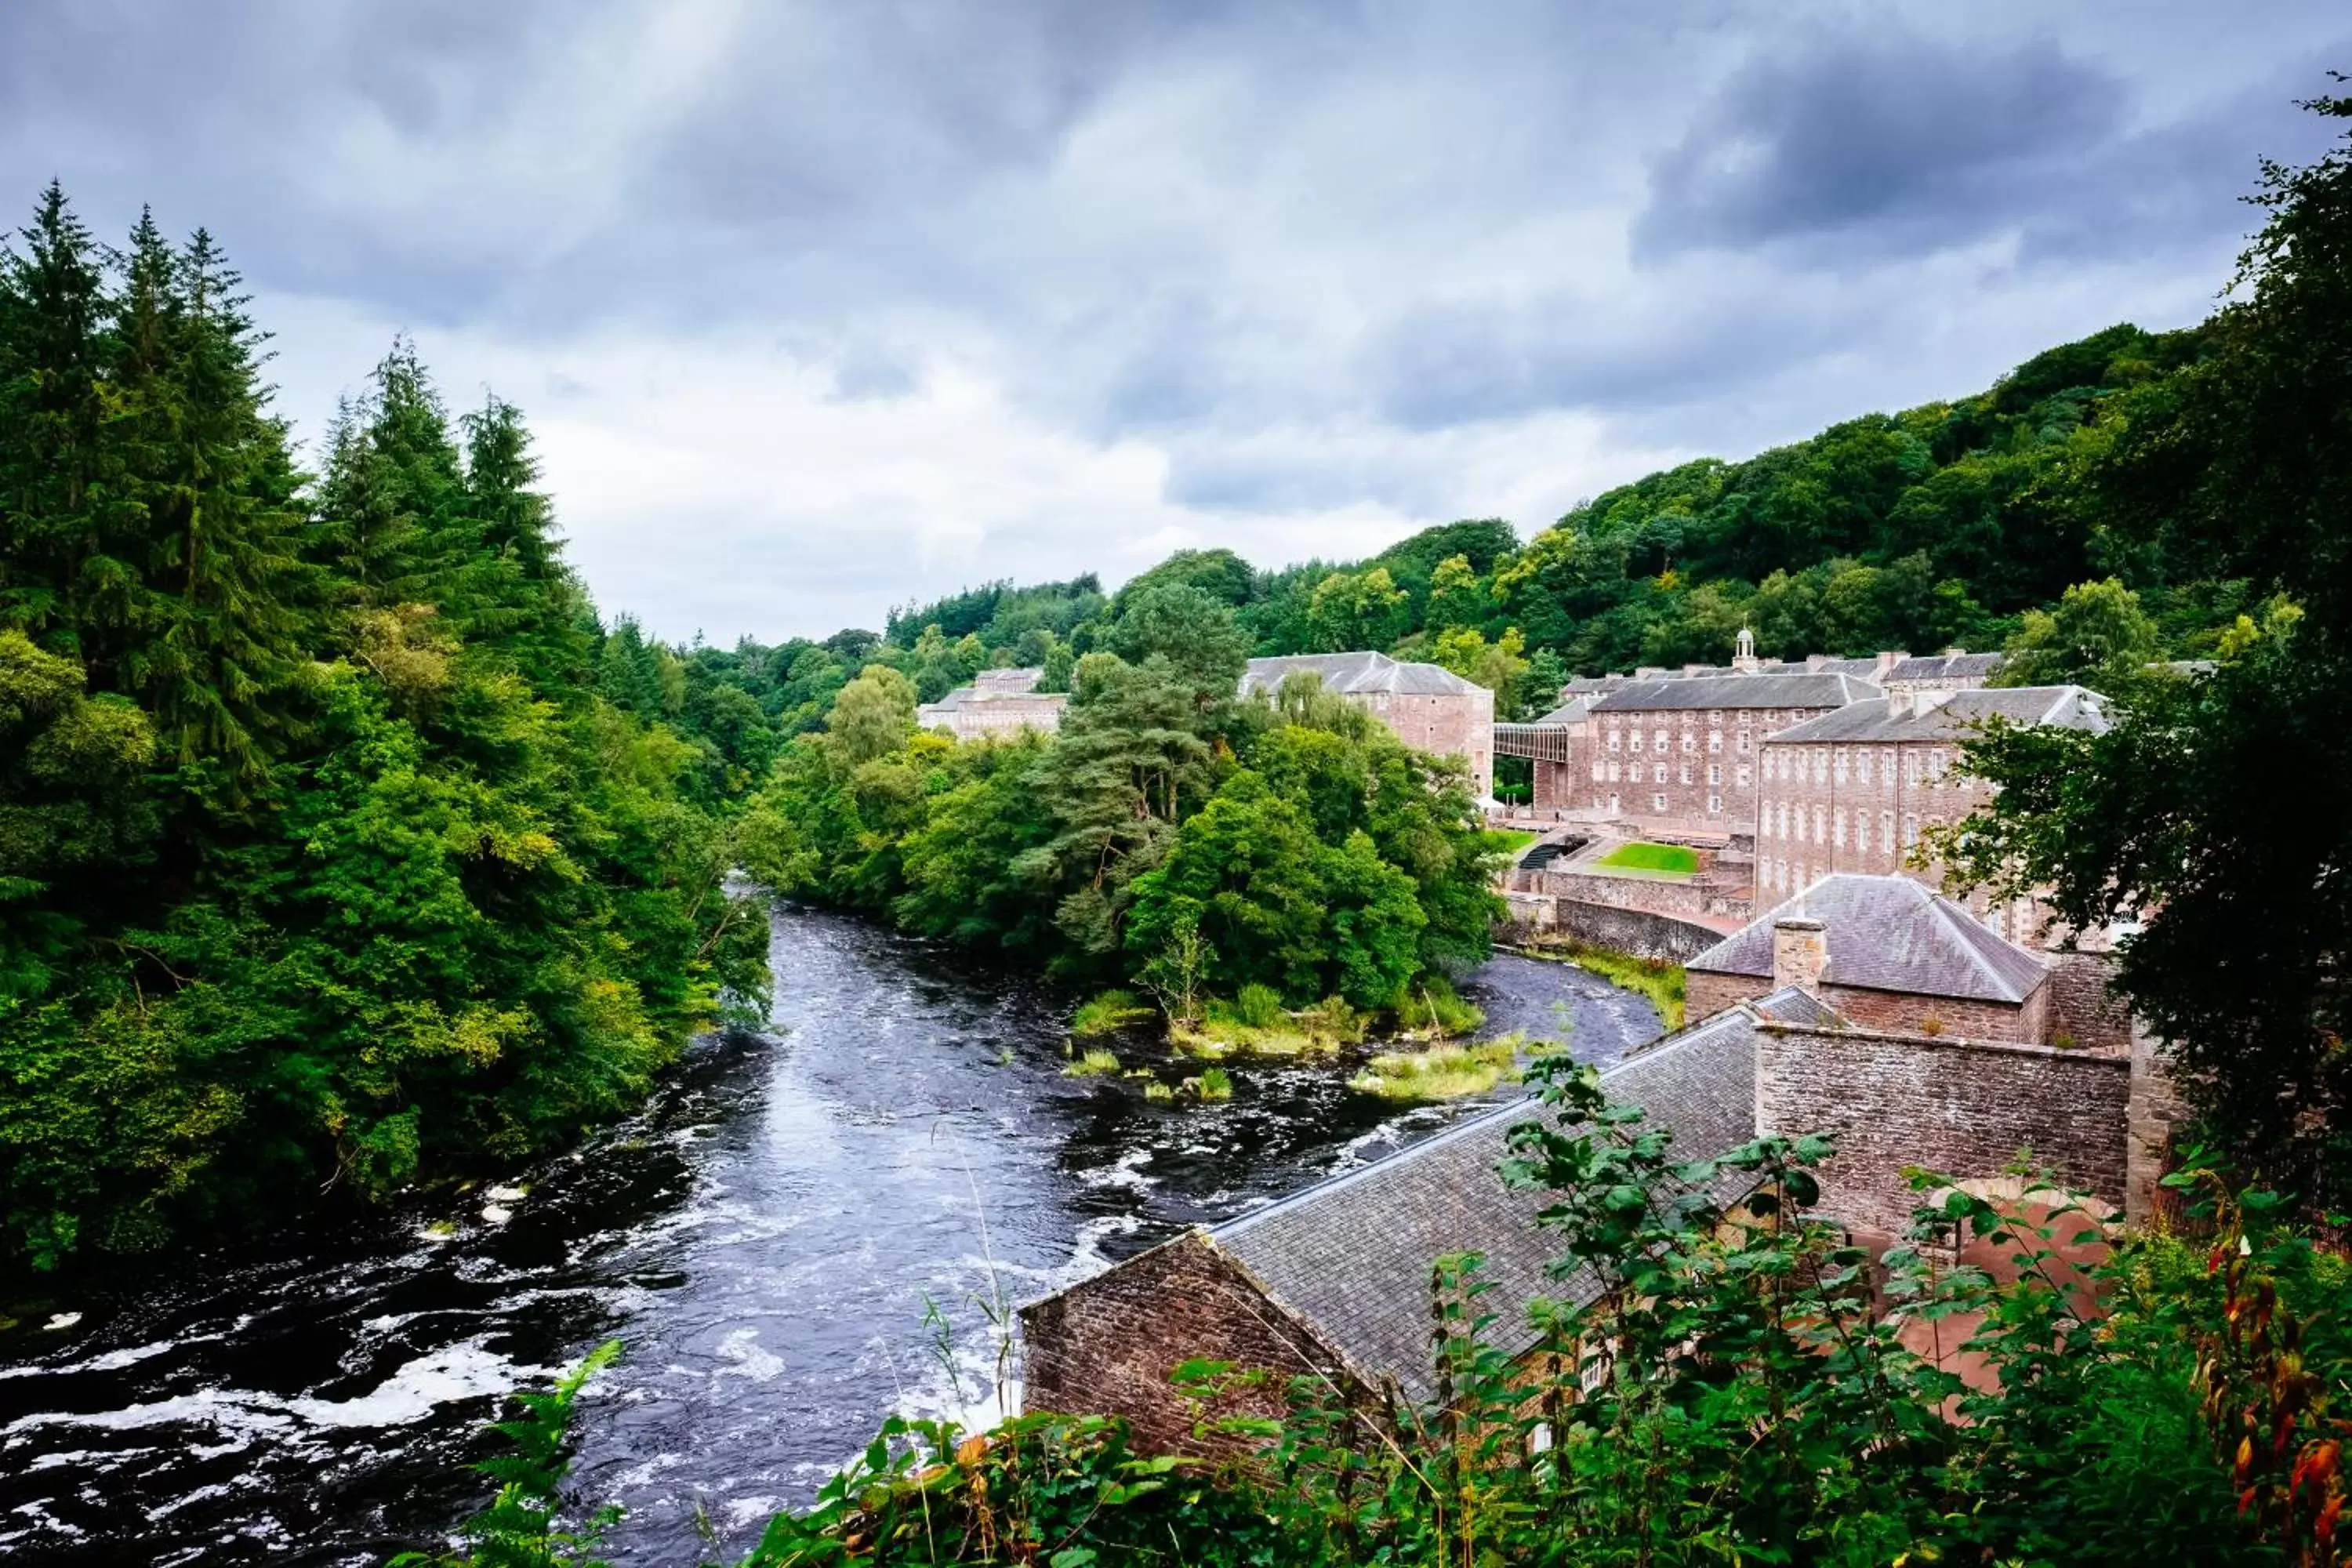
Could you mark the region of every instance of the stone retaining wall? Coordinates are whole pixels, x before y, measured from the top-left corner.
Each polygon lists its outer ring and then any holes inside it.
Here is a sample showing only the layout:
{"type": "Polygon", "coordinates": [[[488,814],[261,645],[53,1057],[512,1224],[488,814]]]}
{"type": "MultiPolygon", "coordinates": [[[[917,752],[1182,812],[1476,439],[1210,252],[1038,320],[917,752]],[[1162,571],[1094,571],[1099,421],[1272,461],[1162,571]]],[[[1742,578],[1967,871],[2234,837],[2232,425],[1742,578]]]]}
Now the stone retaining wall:
{"type": "Polygon", "coordinates": [[[1918,1198],[1904,1179],[1905,1168],[1917,1166],[1962,1180],[1996,1176],[2023,1150],[2062,1172],[2066,1182],[2120,1207],[2126,1198],[2130,1058],[2029,1045],[1767,1026],[1759,1034],[1759,1131],[1780,1134],[1833,1133],[1839,1152],[1823,1170],[1823,1209],[1858,1228],[1900,1236],[1918,1198]]]}
{"type": "Polygon", "coordinates": [[[1593,946],[1679,964],[1723,941],[1722,932],[1661,914],[1540,895],[1506,894],[1514,918],[1496,933],[1506,941],[1540,942],[1563,937],[1593,946]]]}

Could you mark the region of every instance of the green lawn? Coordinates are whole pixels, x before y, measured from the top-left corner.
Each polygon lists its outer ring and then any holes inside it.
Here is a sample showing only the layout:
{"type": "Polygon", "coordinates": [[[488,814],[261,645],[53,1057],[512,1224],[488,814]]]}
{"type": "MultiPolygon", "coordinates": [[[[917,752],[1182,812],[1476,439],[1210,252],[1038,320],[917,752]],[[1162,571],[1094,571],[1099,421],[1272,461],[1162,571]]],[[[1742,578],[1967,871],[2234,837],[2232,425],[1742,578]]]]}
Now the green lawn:
{"type": "Polygon", "coordinates": [[[1597,863],[1601,867],[1691,875],[1699,868],[1696,853],[1686,847],[1637,841],[1622,845],[1597,863]]]}
{"type": "Polygon", "coordinates": [[[1519,854],[1541,836],[1538,832],[1515,829],[1488,829],[1490,837],[1503,840],[1507,853],[1514,861],[1519,854]]]}

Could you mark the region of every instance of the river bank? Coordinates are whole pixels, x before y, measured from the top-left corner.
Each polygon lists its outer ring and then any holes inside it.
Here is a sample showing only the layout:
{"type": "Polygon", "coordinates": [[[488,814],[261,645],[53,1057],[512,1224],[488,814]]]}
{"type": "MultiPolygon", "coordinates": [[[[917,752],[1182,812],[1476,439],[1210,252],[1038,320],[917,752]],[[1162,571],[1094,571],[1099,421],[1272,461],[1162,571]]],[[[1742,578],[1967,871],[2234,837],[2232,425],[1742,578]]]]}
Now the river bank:
{"type": "MultiPolygon", "coordinates": [[[[514,1177],[520,1193],[404,1207],[369,1224],[97,1281],[62,1306],[80,1317],[57,1331],[29,1324],[0,1339],[0,1555],[14,1563],[365,1563],[436,1535],[479,1500],[478,1480],[461,1470],[499,1395],[617,1334],[626,1354],[582,1407],[579,1487],[630,1508],[615,1544],[623,1563],[693,1562],[707,1527],[729,1552],[748,1544],[772,1510],[807,1495],[895,1407],[986,1415],[998,1362],[991,1315],[1197,1223],[1214,1223],[1445,1125],[1475,1102],[1406,1108],[1348,1088],[1345,1062],[1234,1062],[1230,1101],[1152,1101],[1131,1083],[1063,1077],[1070,997],[998,966],[818,910],[782,909],[773,920],[774,1035],[698,1047],[642,1113],[570,1155],[514,1177]]],[[[1574,968],[1498,956],[1463,988],[1487,1014],[1486,1032],[1568,1037],[1580,1058],[1604,1062],[1657,1032],[1647,1004],[1574,968]]]]}

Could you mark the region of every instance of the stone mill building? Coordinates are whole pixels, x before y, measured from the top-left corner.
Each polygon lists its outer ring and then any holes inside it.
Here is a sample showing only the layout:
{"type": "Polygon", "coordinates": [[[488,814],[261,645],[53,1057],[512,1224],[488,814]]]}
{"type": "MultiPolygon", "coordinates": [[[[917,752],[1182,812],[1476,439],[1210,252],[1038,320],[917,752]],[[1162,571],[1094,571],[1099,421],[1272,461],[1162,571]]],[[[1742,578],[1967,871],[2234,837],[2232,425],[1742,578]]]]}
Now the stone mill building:
{"type": "MultiPolygon", "coordinates": [[[[1685,1159],[1719,1155],[1761,1134],[1832,1132],[1838,1141],[1816,1215],[1873,1246],[1896,1237],[1916,1200],[1905,1171],[1923,1166],[1995,1195],[2021,1149],[2135,1218],[2150,1213],[2175,1106],[2148,1046],[2108,999],[2099,956],[2041,954],[2000,937],[1968,910],[1905,877],[1836,874],[1760,917],[1689,964],[1689,1025],[1609,1068],[1601,1080],[1612,1099],[1643,1106],[1685,1159]]],[[[1437,1396],[1430,1360],[1430,1269],[1444,1254],[1483,1253],[1495,1321],[1486,1342],[1517,1358],[1537,1348],[1528,1304],[1598,1290],[1591,1276],[1550,1270],[1565,1248],[1536,1220],[1544,1194],[1510,1186],[1497,1171],[1514,1127],[1549,1113],[1532,1099],[1470,1115],[1447,1131],[1220,1226],[1189,1232],[1021,1310],[1028,1407],[1124,1415],[1147,1450],[1216,1450],[1192,1435],[1196,1412],[1170,1379],[1185,1361],[1213,1359],[1276,1374],[1225,1414],[1279,1415],[1281,1387],[1292,1375],[1312,1375],[1370,1420],[1437,1396]]]]}

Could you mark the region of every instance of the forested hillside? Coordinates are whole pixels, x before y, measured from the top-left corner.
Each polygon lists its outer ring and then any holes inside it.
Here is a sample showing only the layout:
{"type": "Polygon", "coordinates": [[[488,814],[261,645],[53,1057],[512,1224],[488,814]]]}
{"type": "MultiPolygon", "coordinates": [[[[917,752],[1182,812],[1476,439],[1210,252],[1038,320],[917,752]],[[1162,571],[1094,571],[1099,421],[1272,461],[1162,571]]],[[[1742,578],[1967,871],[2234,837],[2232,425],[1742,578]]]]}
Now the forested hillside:
{"type": "Polygon", "coordinates": [[[1003,582],[891,610],[882,634],[847,629],[824,640],[656,650],[676,671],[668,712],[753,774],[785,738],[818,728],[833,694],[870,662],[895,668],[929,701],[991,665],[1043,666],[1045,690],[1069,690],[1077,657],[1113,646],[1125,606],[1154,585],[1184,584],[1231,608],[1250,653],[1263,655],[1371,647],[1440,663],[1498,690],[1506,715],[1543,711],[1568,675],[1723,660],[1744,624],[1768,658],[1963,646],[2037,653],[2023,667],[2040,679],[2124,671],[2156,655],[2201,655],[2252,601],[2243,578],[2215,577],[2117,534],[2079,480],[2116,439],[2122,399],[2159,395],[2202,359],[2208,328],[2157,334],[2122,324],[2035,356],[1983,393],[1889,415],[1870,415],[1739,462],[1707,458],[1651,475],[1582,503],[1526,542],[1496,519],[1441,524],[1359,562],[1257,569],[1228,549],[1181,552],[1106,596],[1094,575],[1024,588],[1003,582]]]}
{"type": "Polygon", "coordinates": [[[657,721],[658,695],[622,688],[635,642],[607,637],[558,548],[520,413],[495,398],[453,420],[411,349],[397,344],[335,422],[321,474],[303,473],[261,376],[265,344],[219,247],[203,232],[175,245],[144,219],[117,251],[96,241],[54,186],[0,263],[0,1269],[131,1249],[530,1154],[632,1103],[693,1029],[760,1012],[765,922],[720,887],[734,855],[713,804],[730,784],[723,758],[657,721]]]}

